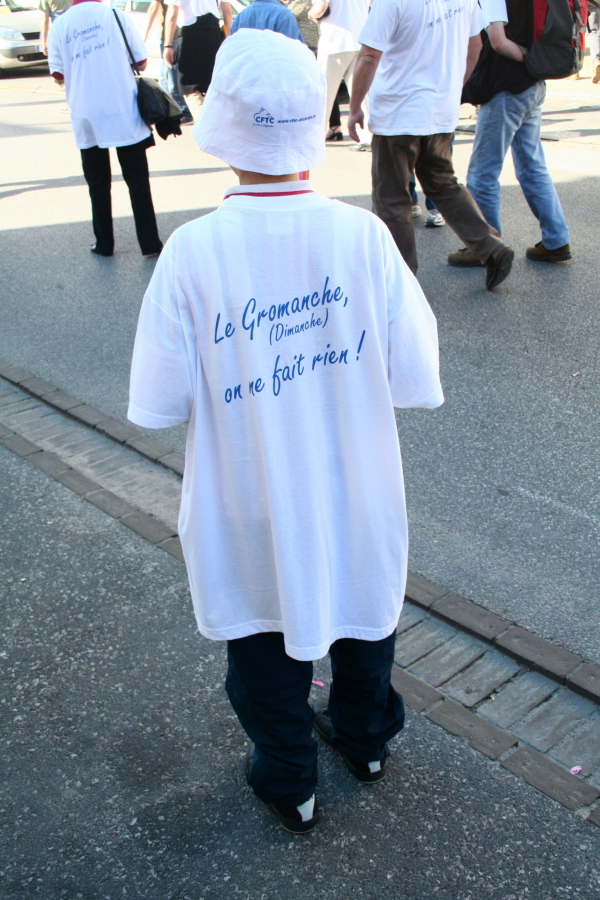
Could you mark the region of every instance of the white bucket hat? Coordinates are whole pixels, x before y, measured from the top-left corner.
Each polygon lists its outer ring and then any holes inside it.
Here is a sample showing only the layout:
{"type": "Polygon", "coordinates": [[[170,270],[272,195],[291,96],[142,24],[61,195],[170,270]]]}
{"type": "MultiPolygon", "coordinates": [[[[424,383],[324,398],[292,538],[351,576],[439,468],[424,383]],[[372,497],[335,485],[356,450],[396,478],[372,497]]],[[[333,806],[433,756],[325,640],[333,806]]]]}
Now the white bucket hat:
{"type": "Polygon", "coordinates": [[[212,79],[201,114],[194,128],[194,136],[200,148],[239,169],[271,175],[286,175],[314,168],[326,158],[325,139],[326,83],[313,54],[305,44],[273,31],[242,28],[224,41],[217,55],[212,79]]]}

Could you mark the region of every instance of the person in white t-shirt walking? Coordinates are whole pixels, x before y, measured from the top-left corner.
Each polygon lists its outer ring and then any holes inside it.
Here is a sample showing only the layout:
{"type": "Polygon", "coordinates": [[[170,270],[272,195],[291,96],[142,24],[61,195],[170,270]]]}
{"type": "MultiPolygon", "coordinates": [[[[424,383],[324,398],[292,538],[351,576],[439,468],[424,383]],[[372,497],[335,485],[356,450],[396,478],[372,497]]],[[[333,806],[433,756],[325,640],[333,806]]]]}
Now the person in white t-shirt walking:
{"type": "Polygon", "coordinates": [[[114,16],[118,15],[138,67],[142,70],[146,67],[146,48],[130,20],[120,11],[114,11],[97,0],[74,0],[73,4],[52,26],[49,42],[49,67],[54,79],[64,82],[76,144],[80,150],[84,175],[88,185],[92,205],[93,225],[96,242],[91,251],[99,256],[113,256],[114,243],[111,198],[111,173],[109,148],[114,146],[129,191],[138,239],[142,253],[146,257],[157,256],[162,249],[151,194],[146,149],[155,144],[151,129],[142,121],[137,104],[137,86],[121,31],[114,16]]]}
{"type": "MultiPolygon", "coordinates": [[[[317,825],[317,747],[311,729],[341,754],[353,777],[370,786],[386,776],[390,741],[404,726],[404,702],[391,683],[396,628],[404,597],[407,562],[407,528],[402,469],[394,406],[434,408],[442,403],[435,318],[417,282],[402,259],[386,226],[370,212],[320,195],[298,173],[317,167],[325,158],[326,84],[312,52],[302,43],[272,31],[242,28],[222,46],[195,135],[201,149],[229,163],[240,180],[215,211],[179,228],[167,242],[141,307],[132,365],[129,418],[144,427],[161,428],[189,421],[179,529],[199,628],[207,639],[228,642],[227,695],[251,743],[246,758],[247,782],[290,832],[305,833],[317,825]],[[333,678],[328,698],[309,706],[313,662],[330,652],[333,678]]],[[[221,752],[214,735],[213,757],[221,752]]]]}
{"type": "Polygon", "coordinates": [[[180,50],[177,61],[182,93],[195,121],[200,115],[205,95],[211,81],[216,55],[225,37],[220,25],[220,13],[222,13],[225,30],[228,34],[232,21],[231,4],[225,0],[169,0],[165,26],[165,39],[162,57],[168,66],[173,66],[175,59],[173,43],[180,15],[182,19],[180,50]]]}
{"type": "MultiPolygon", "coordinates": [[[[320,23],[320,33],[317,58],[327,82],[327,123],[329,123],[332,110],[342,80],[344,80],[350,94],[352,87],[352,79],[358,53],[360,47],[358,38],[369,13],[369,0],[331,0],[316,0],[308,15],[320,23]]],[[[371,134],[363,128],[358,149],[366,149],[370,147],[371,134]]]]}
{"type": "Polygon", "coordinates": [[[484,24],[477,0],[462,0],[459,6],[441,0],[376,0],[360,37],[361,48],[355,68],[348,123],[350,135],[358,142],[357,126],[365,121],[361,103],[370,89],[369,128],[373,134],[372,151],[373,204],[375,212],[385,221],[410,268],[416,273],[418,265],[413,222],[410,182],[415,172],[426,194],[451,227],[487,268],[486,287],[491,291],[510,274],[514,254],[487,222],[466,188],[457,182],[452,163],[451,141],[458,120],[462,87],[475,66],[482,47],[480,32],[484,24]]]}

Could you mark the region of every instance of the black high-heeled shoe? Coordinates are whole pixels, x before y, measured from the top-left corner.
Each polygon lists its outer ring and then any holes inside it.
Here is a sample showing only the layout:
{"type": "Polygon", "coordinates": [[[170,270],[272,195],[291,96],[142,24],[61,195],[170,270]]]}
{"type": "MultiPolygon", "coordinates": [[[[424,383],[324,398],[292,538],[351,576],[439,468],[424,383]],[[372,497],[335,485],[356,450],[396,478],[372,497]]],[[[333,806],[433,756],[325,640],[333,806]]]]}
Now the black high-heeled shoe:
{"type": "Polygon", "coordinates": [[[326,142],[335,141],[342,141],[344,138],[342,131],[332,131],[331,135],[326,136],[326,142]]]}

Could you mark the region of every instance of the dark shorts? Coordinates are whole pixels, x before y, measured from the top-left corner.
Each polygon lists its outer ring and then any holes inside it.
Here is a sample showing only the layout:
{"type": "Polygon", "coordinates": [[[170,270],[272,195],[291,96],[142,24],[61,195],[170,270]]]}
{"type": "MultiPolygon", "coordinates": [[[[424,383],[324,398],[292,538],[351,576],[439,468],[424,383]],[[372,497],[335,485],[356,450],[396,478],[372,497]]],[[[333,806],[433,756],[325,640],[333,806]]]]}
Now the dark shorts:
{"type": "Polygon", "coordinates": [[[219,24],[219,20],[213,15],[209,13],[197,18],[195,22],[182,28],[182,38],[180,55],[178,62],[181,84],[183,93],[190,93],[197,90],[205,94],[211,82],[216,55],[224,39],[223,33],[219,24]]]}

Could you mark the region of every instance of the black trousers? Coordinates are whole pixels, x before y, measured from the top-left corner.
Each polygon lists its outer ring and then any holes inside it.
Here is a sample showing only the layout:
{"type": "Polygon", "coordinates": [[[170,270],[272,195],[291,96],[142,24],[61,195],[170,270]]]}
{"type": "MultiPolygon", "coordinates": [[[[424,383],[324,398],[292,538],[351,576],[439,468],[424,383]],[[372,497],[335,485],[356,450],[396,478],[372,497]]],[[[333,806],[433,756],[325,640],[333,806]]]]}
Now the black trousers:
{"type": "MultiPolygon", "coordinates": [[[[147,139],[136,144],[115,148],[124,179],[128,186],[138,240],[143,254],[149,254],[159,252],[162,246],[159,236],[150,188],[148,164],[146,155],[147,139]]],[[[80,150],[84,176],[88,185],[92,206],[93,226],[97,246],[100,252],[107,255],[113,254],[114,246],[111,194],[111,171],[109,149],[95,146],[80,150]]]]}
{"type": "MultiPolygon", "coordinates": [[[[286,655],[282,633],[267,632],[227,642],[229,668],[225,686],[231,703],[245,731],[257,747],[248,782],[261,801],[284,805],[299,805],[311,797],[317,785],[317,745],[312,736],[314,713],[308,702],[313,673],[313,662],[296,660],[286,655]]],[[[329,696],[329,713],[332,723],[332,747],[360,761],[369,762],[385,759],[389,754],[386,742],[396,735],[404,726],[404,706],[402,698],[390,684],[395,646],[395,632],[385,639],[373,642],[354,639],[340,639],[330,646],[332,680],[329,696]]]]}

